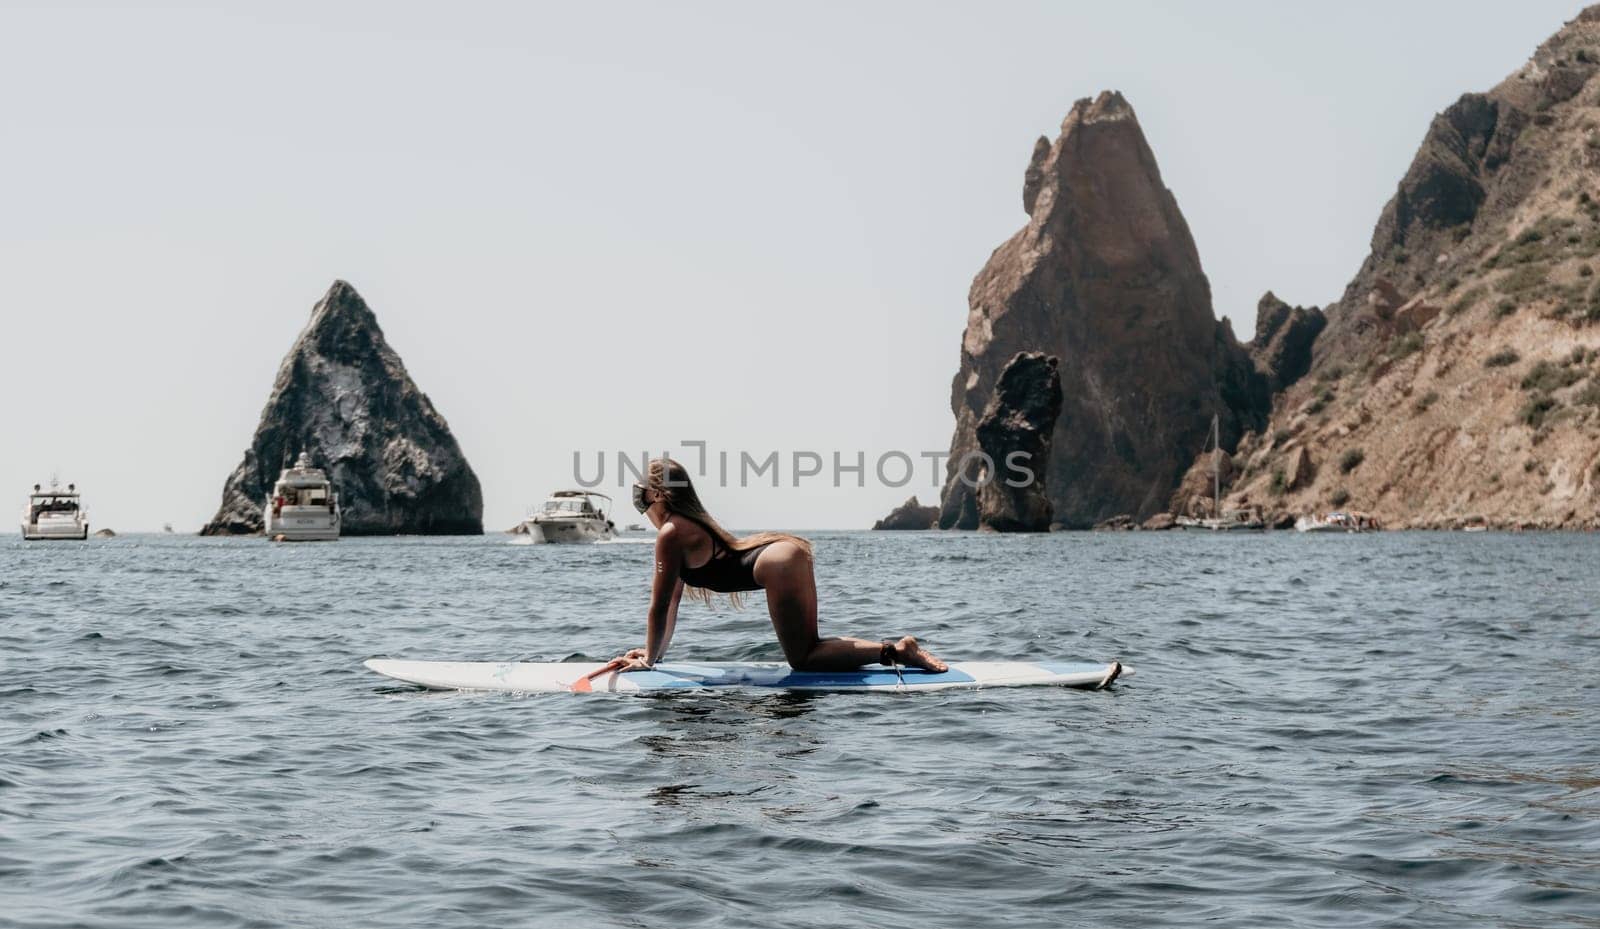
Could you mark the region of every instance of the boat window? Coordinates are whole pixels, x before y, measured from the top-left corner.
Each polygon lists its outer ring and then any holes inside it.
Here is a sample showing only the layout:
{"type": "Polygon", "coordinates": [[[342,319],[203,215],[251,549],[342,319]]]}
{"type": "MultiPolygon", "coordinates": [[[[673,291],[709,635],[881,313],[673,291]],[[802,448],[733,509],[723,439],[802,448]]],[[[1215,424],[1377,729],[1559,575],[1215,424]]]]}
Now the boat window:
{"type": "Polygon", "coordinates": [[[291,506],[310,505],[324,500],[331,492],[331,488],[328,484],[318,485],[304,485],[285,483],[275,484],[271,499],[275,502],[281,499],[284,505],[291,506]]]}

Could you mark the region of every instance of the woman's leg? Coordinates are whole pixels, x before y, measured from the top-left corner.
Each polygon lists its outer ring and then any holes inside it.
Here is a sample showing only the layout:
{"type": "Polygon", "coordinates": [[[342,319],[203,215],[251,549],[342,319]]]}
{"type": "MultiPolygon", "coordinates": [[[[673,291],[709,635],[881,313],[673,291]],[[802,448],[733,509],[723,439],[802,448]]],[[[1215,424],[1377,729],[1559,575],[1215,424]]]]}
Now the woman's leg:
{"type": "MultiPolygon", "coordinates": [[[[850,670],[878,661],[883,643],[850,637],[820,638],[817,629],[817,600],[811,557],[803,548],[790,541],[779,541],[769,546],[758,556],[754,569],[755,580],[765,589],[772,623],[787,660],[797,670],[817,671],[850,670]]],[[[946,670],[945,663],[924,651],[913,636],[903,636],[895,645],[896,658],[908,666],[934,671],[946,670]]]]}

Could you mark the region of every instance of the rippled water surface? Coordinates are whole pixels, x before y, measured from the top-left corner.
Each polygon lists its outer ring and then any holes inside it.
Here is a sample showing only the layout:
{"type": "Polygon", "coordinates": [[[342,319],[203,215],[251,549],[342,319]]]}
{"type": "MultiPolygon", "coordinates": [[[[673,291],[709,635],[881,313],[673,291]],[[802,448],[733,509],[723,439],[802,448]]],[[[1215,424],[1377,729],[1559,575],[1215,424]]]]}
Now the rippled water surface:
{"type": "MultiPolygon", "coordinates": [[[[642,642],[649,545],[524,546],[504,538],[353,540],[315,546],[148,536],[65,544],[0,543],[0,926],[880,926],[1600,926],[1600,537],[1572,535],[1059,534],[1046,537],[843,533],[817,536],[824,633],[917,634],[945,658],[1123,658],[1139,675],[1108,692],[1032,689],[909,695],[666,694],[505,696],[425,693],[389,684],[360,666],[367,656],[595,661],[642,642]]],[[[760,597],[742,613],[685,605],[672,654],[679,659],[779,659],[760,597]]]]}

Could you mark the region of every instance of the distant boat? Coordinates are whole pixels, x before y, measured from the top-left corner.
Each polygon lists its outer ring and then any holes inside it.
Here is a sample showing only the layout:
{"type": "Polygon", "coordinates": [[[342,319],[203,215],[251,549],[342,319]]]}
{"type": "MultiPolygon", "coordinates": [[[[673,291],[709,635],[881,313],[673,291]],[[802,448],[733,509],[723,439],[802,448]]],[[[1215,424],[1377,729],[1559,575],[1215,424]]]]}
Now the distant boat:
{"type": "Polygon", "coordinates": [[[1208,443],[1212,449],[1213,504],[1211,517],[1177,516],[1174,523],[1178,528],[1220,531],[1264,530],[1265,522],[1254,508],[1233,509],[1225,511],[1221,509],[1220,482],[1220,431],[1219,416],[1213,415],[1208,443]]]}
{"type": "Polygon", "coordinates": [[[89,535],[89,521],[74,484],[69,483],[65,491],[61,490],[57,482],[53,479],[49,490],[41,490],[41,485],[35,484],[27,505],[22,511],[21,530],[24,540],[86,540],[89,535]]]}
{"type": "Polygon", "coordinates": [[[1265,529],[1265,522],[1254,509],[1247,508],[1225,510],[1221,517],[1207,520],[1203,520],[1206,528],[1216,531],[1253,531],[1265,529]]]}
{"type": "Polygon", "coordinates": [[[169,522],[163,524],[162,531],[168,534],[172,534],[174,531],[172,524],[169,522]]]}
{"type": "Polygon", "coordinates": [[[518,530],[525,531],[533,542],[562,543],[591,543],[613,539],[617,536],[614,524],[608,517],[606,511],[612,501],[607,495],[578,490],[562,490],[555,492],[544,502],[539,510],[525,519],[518,530]],[[596,499],[605,501],[604,507],[597,504],[596,499]]]}
{"type": "Polygon", "coordinates": [[[309,455],[302,451],[294,467],[285,469],[281,472],[263,512],[266,537],[275,541],[326,541],[339,539],[342,518],[337,495],[323,470],[313,467],[309,455]]]}
{"type": "Polygon", "coordinates": [[[1300,532],[1328,532],[1351,533],[1370,531],[1378,528],[1377,521],[1363,513],[1334,511],[1322,516],[1312,514],[1299,516],[1295,523],[1295,529],[1300,532]]]}

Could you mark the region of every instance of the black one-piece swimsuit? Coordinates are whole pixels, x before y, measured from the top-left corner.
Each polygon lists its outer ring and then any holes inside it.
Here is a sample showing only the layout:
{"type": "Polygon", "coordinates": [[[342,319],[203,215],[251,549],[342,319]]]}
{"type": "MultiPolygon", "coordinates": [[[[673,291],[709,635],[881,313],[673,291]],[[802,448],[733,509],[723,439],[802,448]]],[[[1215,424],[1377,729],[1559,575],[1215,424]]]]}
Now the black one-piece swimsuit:
{"type": "Polygon", "coordinates": [[[754,577],[754,566],[759,555],[771,542],[740,551],[729,549],[710,529],[694,521],[704,529],[712,542],[712,554],[706,563],[696,569],[684,565],[679,574],[685,584],[723,593],[749,591],[761,589],[754,577]]]}

